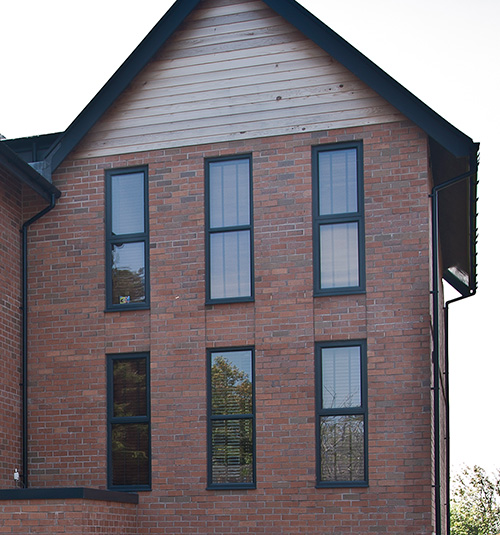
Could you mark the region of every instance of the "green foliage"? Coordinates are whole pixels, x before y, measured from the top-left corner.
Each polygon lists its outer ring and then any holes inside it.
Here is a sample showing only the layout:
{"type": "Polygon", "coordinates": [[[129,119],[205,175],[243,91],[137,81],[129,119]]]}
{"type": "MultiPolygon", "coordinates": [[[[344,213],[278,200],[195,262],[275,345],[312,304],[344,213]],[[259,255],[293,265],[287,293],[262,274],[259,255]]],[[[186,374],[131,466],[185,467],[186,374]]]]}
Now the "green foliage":
{"type": "Polygon", "coordinates": [[[494,476],[488,476],[483,468],[476,466],[472,468],[467,467],[458,475],[454,478],[452,486],[451,511],[450,521],[452,535],[495,535],[500,534],[500,471],[494,476]]]}

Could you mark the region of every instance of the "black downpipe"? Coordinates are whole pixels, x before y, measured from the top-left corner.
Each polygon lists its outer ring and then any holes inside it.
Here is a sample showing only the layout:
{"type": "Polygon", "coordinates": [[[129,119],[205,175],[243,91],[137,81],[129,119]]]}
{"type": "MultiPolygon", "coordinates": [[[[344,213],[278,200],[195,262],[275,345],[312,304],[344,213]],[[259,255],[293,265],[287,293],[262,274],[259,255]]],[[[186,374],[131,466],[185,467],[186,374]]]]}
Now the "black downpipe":
{"type": "Polygon", "coordinates": [[[22,470],[21,472],[22,486],[27,489],[29,485],[28,468],[28,369],[28,254],[28,249],[27,245],[28,239],[28,227],[46,214],[54,208],[56,196],[52,194],[49,206],[44,209],[23,224],[21,231],[22,235],[22,305],[21,309],[22,317],[22,418],[22,470]]]}
{"type": "MultiPolygon", "coordinates": [[[[439,241],[438,208],[438,196],[439,192],[477,174],[477,161],[473,160],[471,166],[472,170],[433,187],[431,195],[432,203],[432,280],[433,324],[433,379],[434,401],[434,459],[435,517],[435,535],[442,535],[441,494],[440,421],[440,326],[439,322],[440,302],[439,290],[440,286],[439,267],[439,241]]],[[[445,369],[446,379],[445,386],[446,422],[445,420],[447,447],[446,464],[446,470],[448,482],[447,489],[447,533],[450,533],[450,494],[449,490],[450,470],[449,437],[449,366],[447,337],[448,333],[448,304],[470,297],[475,294],[475,272],[473,276],[474,284],[471,293],[449,301],[445,305],[445,369]]],[[[470,186],[470,217],[475,219],[475,188],[470,186]]],[[[475,261],[471,254],[474,250],[475,236],[471,229],[470,235],[471,267],[474,271],[475,261]]]]}

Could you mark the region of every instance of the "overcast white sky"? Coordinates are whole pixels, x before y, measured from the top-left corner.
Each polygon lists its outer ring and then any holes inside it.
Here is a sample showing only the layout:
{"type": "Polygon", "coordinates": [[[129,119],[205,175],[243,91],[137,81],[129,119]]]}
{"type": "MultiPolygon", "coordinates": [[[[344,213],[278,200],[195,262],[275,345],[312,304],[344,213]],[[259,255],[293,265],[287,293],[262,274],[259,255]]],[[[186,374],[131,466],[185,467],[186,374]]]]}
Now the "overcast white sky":
{"type": "MultiPolygon", "coordinates": [[[[337,0],[299,0],[302,4],[438,113],[481,145],[479,200],[479,290],[476,296],[451,306],[451,351],[452,463],[456,468],[463,464],[479,464],[489,470],[500,469],[500,345],[496,339],[500,293],[495,268],[500,261],[498,203],[500,188],[495,157],[500,117],[498,109],[500,74],[498,55],[500,51],[500,2],[495,0],[358,0],[349,2],[337,0]]],[[[0,133],[9,138],[63,131],[104,84],[172,4],[172,0],[90,0],[76,3],[66,0],[0,0],[0,133]]]]}

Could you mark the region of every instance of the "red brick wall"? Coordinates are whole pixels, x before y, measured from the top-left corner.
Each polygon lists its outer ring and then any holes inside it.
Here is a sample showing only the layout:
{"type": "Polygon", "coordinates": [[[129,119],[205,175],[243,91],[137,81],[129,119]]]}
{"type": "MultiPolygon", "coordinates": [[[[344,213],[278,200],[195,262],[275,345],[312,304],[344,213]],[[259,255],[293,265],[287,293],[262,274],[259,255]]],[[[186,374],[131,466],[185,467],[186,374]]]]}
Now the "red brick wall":
{"type": "Polygon", "coordinates": [[[21,239],[20,230],[22,223],[22,187],[19,183],[0,169],[0,286],[1,290],[0,301],[0,487],[6,488],[15,486],[13,476],[15,467],[20,470],[21,428],[20,418],[21,412],[20,398],[21,326],[20,310],[21,302],[21,253],[20,249],[21,239]]]}
{"type": "Polygon", "coordinates": [[[56,207],[33,231],[30,338],[37,341],[31,355],[31,426],[30,461],[32,485],[66,485],[106,487],[106,353],[151,351],[153,492],[141,493],[142,534],[186,533],[319,534],[334,532],[363,534],[372,532],[430,534],[431,510],[429,276],[427,138],[408,122],[338,131],[301,134],[87,160],[66,161],[53,180],[63,194],[56,207]],[[366,295],[312,297],[311,145],[363,139],[364,146],[366,234],[366,295]],[[366,338],[368,356],[369,488],[315,489],[314,342],[366,338]],[[253,155],[255,278],[255,303],[205,305],[204,200],[204,157],[249,153],[253,155]],[[206,348],[254,345],[256,360],[257,490],[206,491],[206,348]],[[149,166],[151,246],[151,311],[105,312],[104,259],[104,169],[145,164],[149,166]]]}
{"type": "Polygon", "coordinates": [[[138,535],[137,514],[137,505],[121,504],[75,499],[69,500],[56,500],[0,501],[0,534],[7,534],[26,535],[30,534],[43,535],[61,534],[82,535],[102,534],[109,535],[138,535]]]}

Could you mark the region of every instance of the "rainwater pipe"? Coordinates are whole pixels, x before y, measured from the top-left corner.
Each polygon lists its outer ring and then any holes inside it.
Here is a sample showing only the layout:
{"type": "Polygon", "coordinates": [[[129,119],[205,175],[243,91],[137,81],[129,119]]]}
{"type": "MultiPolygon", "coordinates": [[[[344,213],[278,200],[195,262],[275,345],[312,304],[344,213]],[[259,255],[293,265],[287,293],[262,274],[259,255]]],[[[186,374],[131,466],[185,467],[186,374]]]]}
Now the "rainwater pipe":
{"type": "MultiPolygon", "coordinates": [[[[471,171],[455,177],[433,187],[431,193],[432,225],[432,272],[433,350],[432,354],[433,364],[434,437],[434,478],[435,500],[435,535],[442,535],[441,491],[440,424],[440,384],[441,380],[440,365],[440,324],[439,320],[440,306],[439,245],[438,205],[439,192],[455,185],[476,175],[478,166],[477,159],[471,157],[471,171]]],[[[446,376],[444,398],[446,411],[445,422],[447,447],[446,462],[446,473],[448,482],[446,510],[447,514],[446,533],[450,534],[450,501],[449,482],[450,478],[449,403],[449,383],[448,379],[449,367],[448,343],[445,337],[444,372],[446,376]]],[[[470,228],[469,237],[470,265],[475,266],[474,247],[476,238],[475,231],[475,217],[476,189],[477,180],[470,181],[469,191],[470,207],[469,205],[470,228]]],[[[448,317],[449,305],[460,300],[473,296],[476,292],[475,276],[470,275],[474,283],[468,294],[459,297],[446,302],[444,308],[445,328],[446,337],[448,333],[448,317]]]]}
{"type": "Polygon", "coordinates": [[[22,320],[22,380],[21,384],[22,390],[22,467],[21,478],[23,488],[29,488],[28,456],[28,228],[39,219],[52,210],[55,206],[56,195],[52,193],[49,205],[23,224],[21,231],[22,237],[22,304],[21,308],[22,320]]]}

